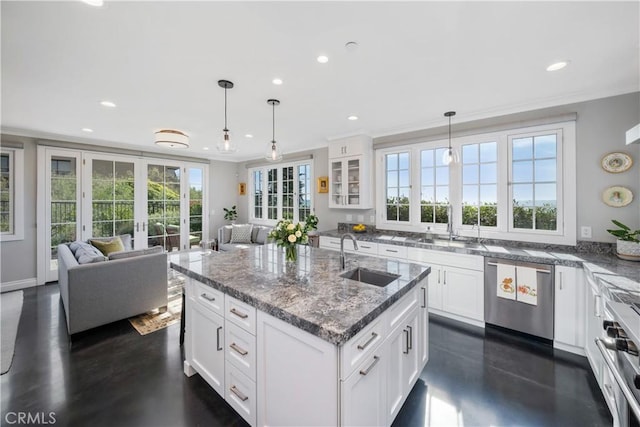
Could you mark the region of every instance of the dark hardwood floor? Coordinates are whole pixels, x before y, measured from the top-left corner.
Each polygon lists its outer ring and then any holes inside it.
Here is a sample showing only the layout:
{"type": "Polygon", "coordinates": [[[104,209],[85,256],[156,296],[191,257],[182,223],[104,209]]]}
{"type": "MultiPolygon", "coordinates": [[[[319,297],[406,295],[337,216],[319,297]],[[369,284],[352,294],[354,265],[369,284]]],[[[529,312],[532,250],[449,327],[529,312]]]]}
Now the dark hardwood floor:
{"type": "MultiPolygon", "coordinates": [[[[70,347],[57,284],[26,290],[13,363],[9,372],[0,377],[2,425],[15,425],[17,412],[40,414],[41,420],[60,426],[236,426],[247,425],[198,375],[188,378],[182,374],[182,352],[179,346],[179,323],[146,336],[140,336],[125,320],[76,335],[70,347]]],[[[588,426],[611,426],[611,419],[598,387],[585,359],[554,351],[550,347],[489,329],[485,331],[434,318],[430,327],[430,360],[396,420],[394,426],[442,425],[447,426],[588,426]]]]}

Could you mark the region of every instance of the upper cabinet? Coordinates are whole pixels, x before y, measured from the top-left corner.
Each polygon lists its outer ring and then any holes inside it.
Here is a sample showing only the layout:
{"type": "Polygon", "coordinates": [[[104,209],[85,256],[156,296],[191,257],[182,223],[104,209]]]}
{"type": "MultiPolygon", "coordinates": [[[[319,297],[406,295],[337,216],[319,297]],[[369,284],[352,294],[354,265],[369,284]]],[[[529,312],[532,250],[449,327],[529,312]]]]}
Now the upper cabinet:
{"type": "Polygon", "coordinates": [[[330,199],[329,204],[330,208],[368,209],[372,207],[372,167],[373,151],[372,138],[362,135],[330,141],[329,146],[330,199]]]}

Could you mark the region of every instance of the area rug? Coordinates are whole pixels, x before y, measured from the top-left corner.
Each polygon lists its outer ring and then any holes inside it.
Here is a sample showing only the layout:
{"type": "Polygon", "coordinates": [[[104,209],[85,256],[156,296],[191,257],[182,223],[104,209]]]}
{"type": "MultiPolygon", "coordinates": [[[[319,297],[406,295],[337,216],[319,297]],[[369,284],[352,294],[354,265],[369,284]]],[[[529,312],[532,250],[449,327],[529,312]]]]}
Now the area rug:
{"type": "Polygon", "coordinates": [[[182,309],[182,291],[184,286],[185,278],[170,270],[168,280],[168,300],[167,309],[164,313],[156,310],[133,317],[128,319],[132,326],[138,331],[140,335],[145,335],[163,329],[180,321],[182,309]]]}
{"type": "Polygon", "coordinates": [[[15,344],[23,303],[23,291],[0,294],[0,375],[4,374],[9,371],[14,356],[15,344]]]}

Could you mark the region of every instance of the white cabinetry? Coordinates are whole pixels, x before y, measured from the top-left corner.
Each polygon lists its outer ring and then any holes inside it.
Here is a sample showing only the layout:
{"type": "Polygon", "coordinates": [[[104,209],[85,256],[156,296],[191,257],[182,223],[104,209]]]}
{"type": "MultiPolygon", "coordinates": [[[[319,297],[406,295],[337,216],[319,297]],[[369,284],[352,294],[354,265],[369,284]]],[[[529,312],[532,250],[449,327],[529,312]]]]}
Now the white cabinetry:
{"type": "Polygon", "coordinates": [[[595,279],[587,273],[586,278],[587,283],[585,291],[586,295],[586,314],[585,331],[586,335],[585,352],[594,374],[601,388],[603,388],[602,381],[602,374],[604,361],[600,352],[595,343],[595,339],[603,337],[604,304],[602,298],[599,287],[595,279]]]}
{"type": "Polygon", "coordinates": [[[554,317],[554,347],[579,354],[584,355],[585,337],[585,287],[583,270],[570,267],[560,266],[555,266],[555,294],[554,317]]]}
{"type": "MultiPolygon", "coordinates": [[[[375,256],[379,255],[378,254],[378,244],[376,243],[365,241],[358,241],[358,248],[357,253],[375,256]]],[[[320,236],[320,241],[319,246],[322,248],[334,250],[340,250],[340,238],[336,237],[320,236]]],[[[345,239],[344,244],[344,248],[345,252],[357,252],[354,248],[353,242],[349,239],[345,239]]]]}
{"type": "Polygon", "coordinates": [[[428,303],[431,312],[482,327],[484,326],[484,281],[483,272],[484,268],[483,257],[479,256],[444,252],[416,248],[408,252],[407,256],[410,261],[422,263],[431,266],[431,272],[429,276],[428,303]]]}
{"type": "Polygon", "coordinates": [[[329,177],[330,183],[329,208],[337,208],[367,209],[372,207],[372,156],[373,151],[371,138],[366,136],[355,136],[338,140],[330,141],[329,146],[329,177]]]}

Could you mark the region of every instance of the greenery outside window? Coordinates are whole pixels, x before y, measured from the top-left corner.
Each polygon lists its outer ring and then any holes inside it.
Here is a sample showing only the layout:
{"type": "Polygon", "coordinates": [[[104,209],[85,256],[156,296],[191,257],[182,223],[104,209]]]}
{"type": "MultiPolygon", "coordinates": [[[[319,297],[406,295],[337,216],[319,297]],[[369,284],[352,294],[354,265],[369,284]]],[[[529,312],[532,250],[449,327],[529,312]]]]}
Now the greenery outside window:
{"type": "Polygon", "coordinates": [[[497,227],[497,221],[497,146],[497,142],[462,144],[462,207],[461,212],[463,225],[490,227],[497,227]]]}
{"type": "Polygon", "coordinates": [[[277,167],[268,166],[251,168],[249,172],[250,193],[254,196],[249,199],[249,210],[251,222],[273,225],[280,219],[289,219],[295,222],[304,221],[313,210],[312,185],[312,170],[310,161],[305,161],[293,163],[282,164],[277,167]],[[266,210],[262,208],[266,205],[266,210]]]}
{"type": "Polygon", "coordinates": [[[421,214],[421,223],[432,224],[447,224],[447,206],[449,202],[449,166],[444,164],[442,160],[445,148],[432,149],[421,150],[420,160],[421,174],[421,204],[420,208],[421,214]]]}
{"type": "Polygon", "coordinates": [[[23,149],[19,148],[12,149],[3,147],[0,151],[0,241],[22,240],[24,237],[24,189],[23,185],[24,179],[24,162],[23,149]]]}
{"type": "Polygon", "coordinates": [[[386,167],[386,217],[388,221],[407,222],[410,220],[409,208],[410,206],[410,156],[408,152],[396,153],[388,154],[385,161],[386,167]]]}

